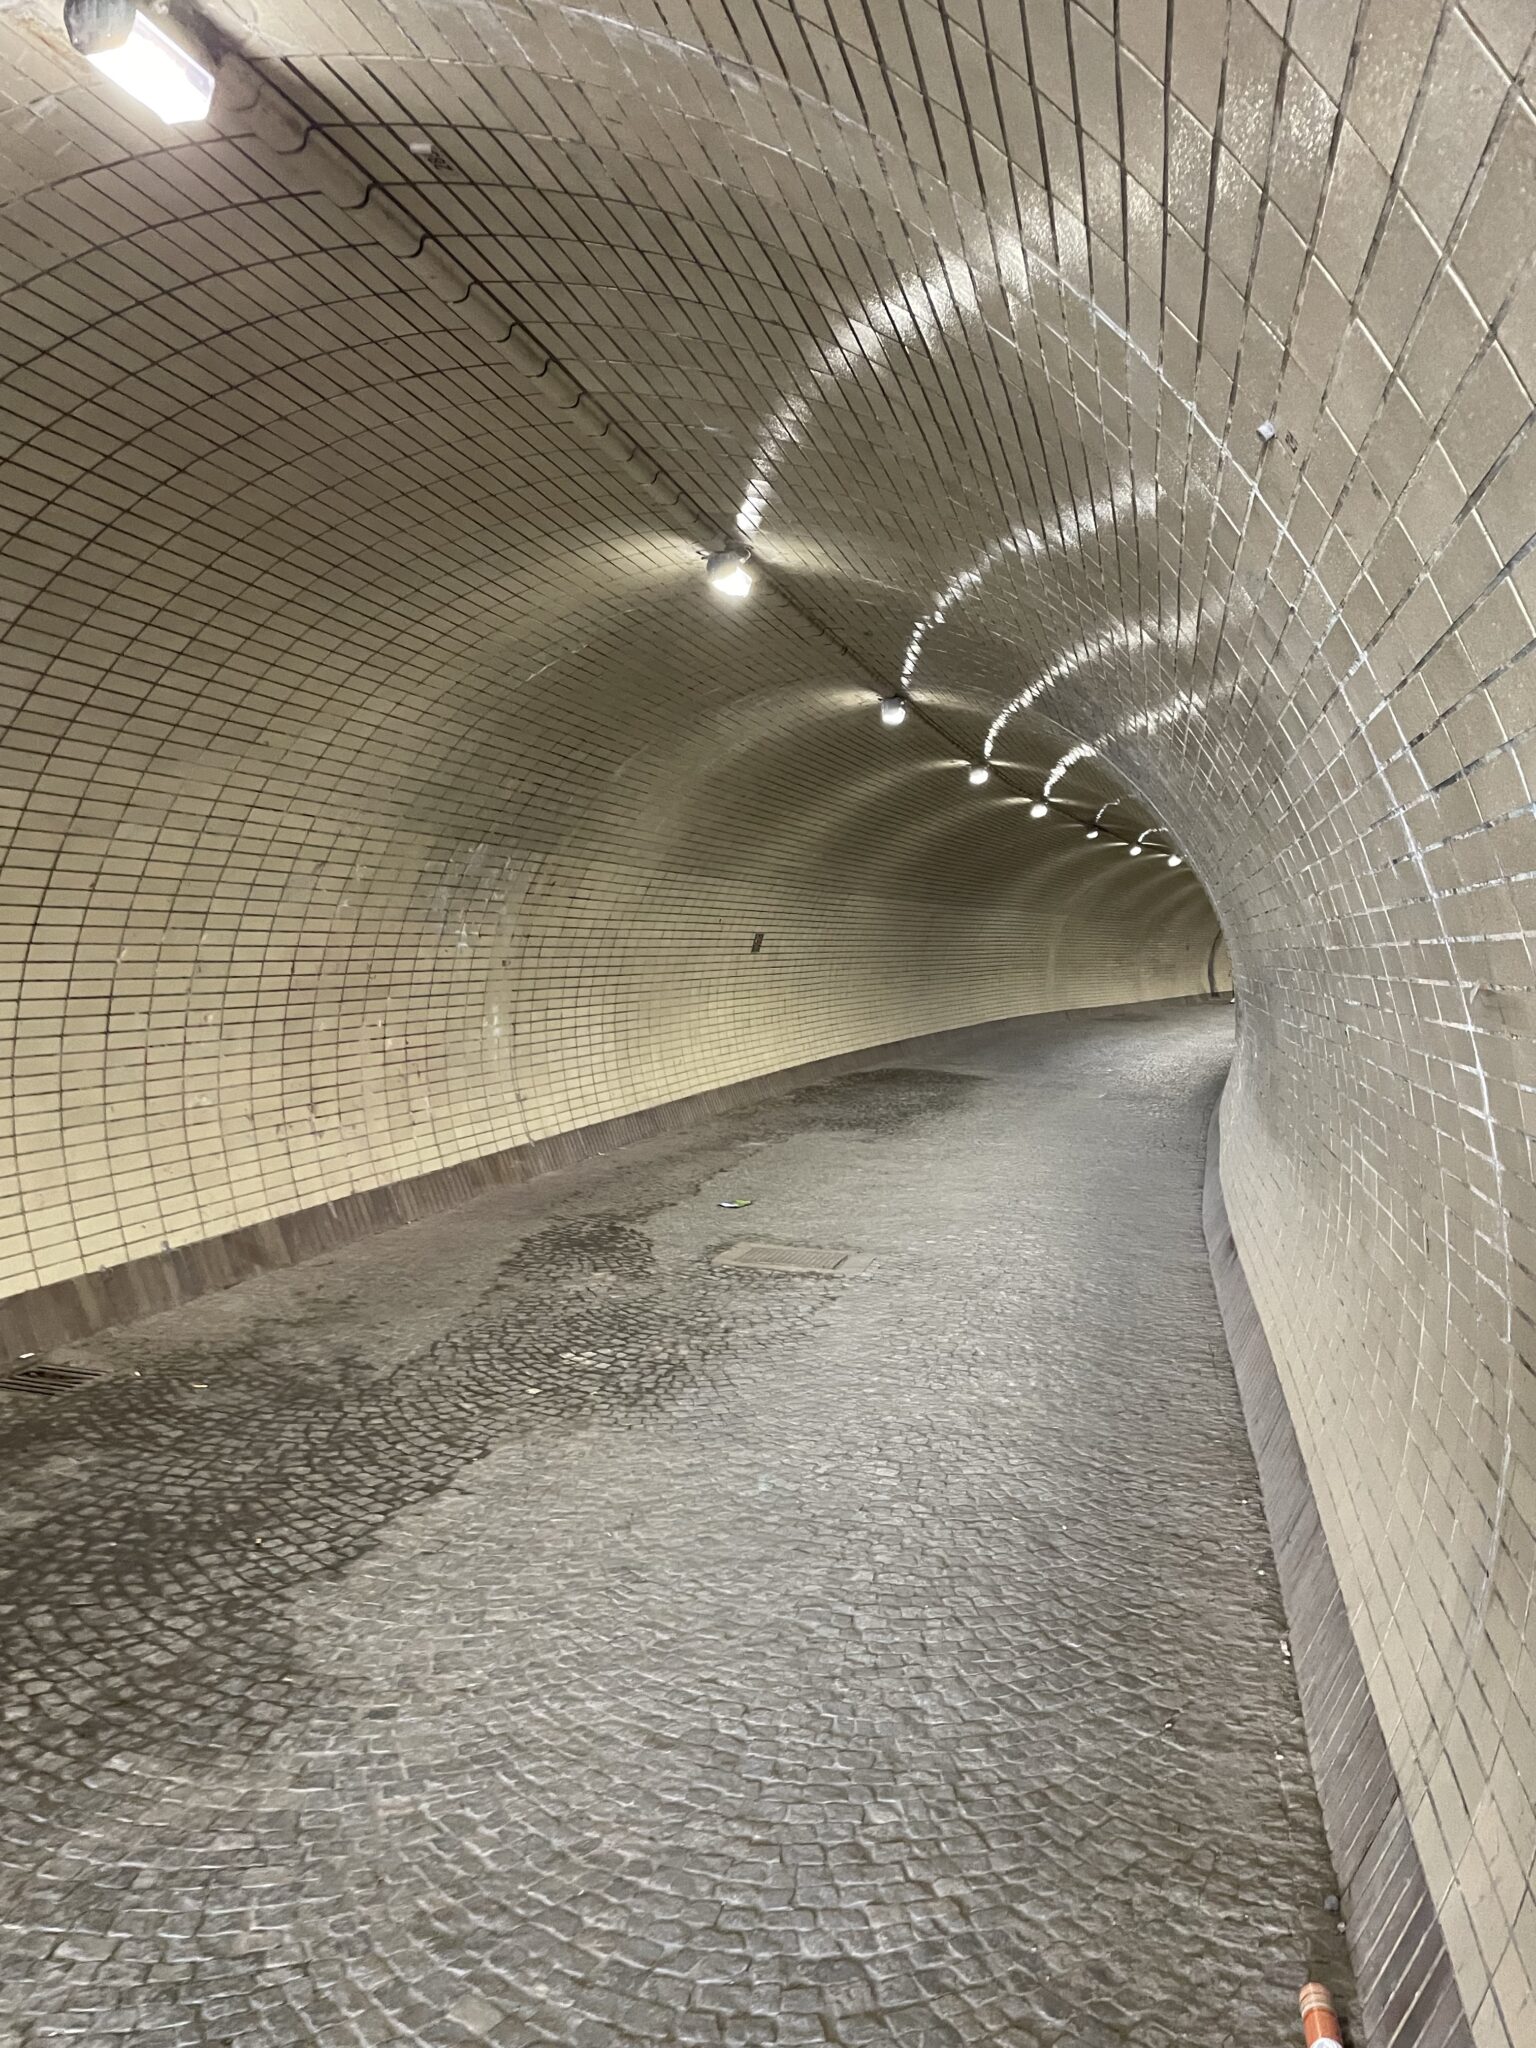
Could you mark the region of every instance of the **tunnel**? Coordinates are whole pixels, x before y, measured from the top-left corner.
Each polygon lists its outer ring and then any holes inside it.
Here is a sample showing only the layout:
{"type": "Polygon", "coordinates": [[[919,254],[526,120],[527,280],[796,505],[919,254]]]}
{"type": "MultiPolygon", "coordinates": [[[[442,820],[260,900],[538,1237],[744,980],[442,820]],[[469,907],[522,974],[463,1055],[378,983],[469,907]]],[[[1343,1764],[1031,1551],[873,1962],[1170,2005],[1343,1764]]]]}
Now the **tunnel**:
{"type": "Polygon", "coordinates": [[[1536,22],[1519,0],[602,0],[12,0],[0,13],[0,720],[6,1117],[0,1400],[5,1442],[5,2041],[822,2044],[1037,2048],[1302,2041],[1301,1985],[1325,1982],[1352,2048],[1531,2048],[1536,2041],[1536,1477],[1531,510],[1536,482],[1536,22]]]}

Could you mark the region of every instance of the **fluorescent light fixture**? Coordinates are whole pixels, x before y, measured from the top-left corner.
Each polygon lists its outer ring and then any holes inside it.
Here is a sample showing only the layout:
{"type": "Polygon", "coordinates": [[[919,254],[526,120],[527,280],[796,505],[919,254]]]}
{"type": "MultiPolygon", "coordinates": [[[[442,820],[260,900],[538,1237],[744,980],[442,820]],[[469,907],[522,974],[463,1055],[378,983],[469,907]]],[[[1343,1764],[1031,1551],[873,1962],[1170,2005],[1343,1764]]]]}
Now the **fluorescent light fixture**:
{"type": "Polygon", "coordinates": [[[904,720],[907,714],[907,705],[901,697],[894,696],[880,701],[880,715],[882,723],[889,727],[899,726],[904,720]]]}
{"type": "Polygon", "coordinates": [[[1029,814],[1031,818],[1041,819],[1049,815],[1049,807],[1044,801],[1037,801],[1030,806],[1029,814]]]}
{"type": "Polygon", "coordinates": [[[215,85],[214,74],[146,12],[126,0],[67,0],[64,23],[72,46],[98,70],[170,126],[201,121],[208,116],[215,85]]]}
{"type": "Polygon", "coordinates": [[[745,552],[734,548],[724,548],[709,556],[706,565],[706,574],[711,586],[721,594],[733,599],[745,597],[753,589],[754,575],[745,552]]]}
{"type": "Polygon", "coordinates": [[[971,785],[979,787],[987,783],[990,778],[990,770],[983,764],[978,763],[971,766],[968,772],[968,779],[971,785]]]}

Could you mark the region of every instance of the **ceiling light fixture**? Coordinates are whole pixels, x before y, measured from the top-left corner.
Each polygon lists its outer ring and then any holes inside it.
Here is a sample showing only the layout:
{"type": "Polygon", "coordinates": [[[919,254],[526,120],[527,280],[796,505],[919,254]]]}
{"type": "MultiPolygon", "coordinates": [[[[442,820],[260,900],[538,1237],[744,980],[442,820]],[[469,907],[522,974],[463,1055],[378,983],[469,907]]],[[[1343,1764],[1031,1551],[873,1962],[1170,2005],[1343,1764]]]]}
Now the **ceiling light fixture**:
{"type": "Polygon", "coordinates": [[[970,767],[968,773],[968,779],[971,785],[979,787],[987,783],[990,778],[990,770],[983,764],[977,763],[970,767]]]}
{"type": "Polygon", "coordinates": [[[1049,807],[1044,801],[1037,801],[1030,806],[1029,816],[1034,819],[1040,819],[1046,817],[1049,813],[1049,807]]]}
{"type": "Polygon", "coordinates": [[[733,599],[743,598],[751,592],[755,579],[748,557],[742,550],[727,547],[719,550],[709,556],[706,563],[706,575],[711,586],[721,594],[733,599]]]}
{"type": "Polygon", "coordinates": [[[1131,857],[1138,857],[1143,853],[1144,849],[1140,844],[1133,844],[1128,848],[1131,857]]]}
{"type": "Polygon", "coordinates": [[[1086,838],[1091,841],[1097,839],[1100,835],[1099,831],[1097,827],[1091,827],[1086,834],[1086,838]]]}
{"type": "Polygon", "coordinates": [[[881,700],[879,708],[882,723],[889,727],[899,726],[907,717],[907,704],[899,695],[881,700]]]}
{"type": "Polygon", "coordinates": [[[214,73],[131,0],[65,0],[64,23],[72,47],[104,75],[171,126],[202,121],[210,110],[215,84],[214,73]]]}
{"type": "Polygon", "coordinates": [[[1183,864],[1183,857],[1175,853],[1168,855],[1167,864],[1172,868],[1177,868],[1183,864]]]}

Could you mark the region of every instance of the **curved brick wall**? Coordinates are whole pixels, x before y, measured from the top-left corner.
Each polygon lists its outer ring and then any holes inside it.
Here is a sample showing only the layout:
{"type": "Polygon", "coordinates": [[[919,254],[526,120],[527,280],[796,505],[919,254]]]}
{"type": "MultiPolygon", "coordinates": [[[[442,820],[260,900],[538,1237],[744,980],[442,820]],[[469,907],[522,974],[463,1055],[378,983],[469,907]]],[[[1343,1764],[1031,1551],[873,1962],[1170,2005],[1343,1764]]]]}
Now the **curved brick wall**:
{"type": "MultiPolygon", "coordinates": [[[[55,1282],[809,1059],[1005,1013],[1200,991],[1216,920],[1193,874],[1026,815],[1038,774],[967,787],[960,720],[883,730],[875,714],[877,676],[804,612],[767,589],[739,610],[710,592],[682,509],[659,516],[652,476],[621,472],[509,354],[335,199],[284,196],[280,149],[133,134],[124,103],[91,90],[48,19],[11,44],[17,67],[66,90],[12,117],[5,168],[27,190],[6,212],[6,750],[16,808],[6,814],[4,938],[16,1029],[10,1051],[14,1202],[6,1203],[0,1293],[55,1282]]],[[[218,111],[238,134],[249,95],[226,79],[218,111]]],[[[313,186],[312,149],[288,184],[313,186]]]]}
{"type": "Polygon", "coordinates": [[[1203,987],[1214,926],[1193,878],[1082,834],[1091,818],[1185,849],[1221,915],[1242,1004],[1222,1152],[1228,1205],[1478,2048],[1527,2042],[1536,2023],[1531,1302],[1528,648],[1536,322],[1528,9],[1506,0],[1018,0],[591,10],[357,3],[251,9],[209,128],[174,139],[89,82],[47,13],[6,15],[5,219],[7,748],[20,798],[4,877],[17,1026],[18,1211],[4,1271],[16,1289],[840,1048],[1006,1012],[1203,987]],[[699,583],[699,547],[735,530],[752,538],[776,585],[731,614],[699,583]],[[904,679],[924,716],[882,732],[872,695],[904,679]],[[990,747],[999,775],[972,793],[960,764],[990,747]],[[1047,786],[1062,814],[1035,825],[1023,807],[1047,786]]]}

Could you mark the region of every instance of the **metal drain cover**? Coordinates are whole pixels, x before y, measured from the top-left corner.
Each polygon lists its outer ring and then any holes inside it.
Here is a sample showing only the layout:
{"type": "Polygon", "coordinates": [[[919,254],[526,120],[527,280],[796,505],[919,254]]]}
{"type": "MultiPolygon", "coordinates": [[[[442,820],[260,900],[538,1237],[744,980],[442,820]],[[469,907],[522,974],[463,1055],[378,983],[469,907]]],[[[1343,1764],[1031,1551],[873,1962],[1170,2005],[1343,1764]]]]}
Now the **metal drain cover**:
{"type": "Polygon", "coordinates": [[[0,1390],[50,1394],[69,1392],[107,1376],[106,1367],[58,1362],[21,1363],[0,1377],[0,1390]]]}
{"type": "Polygon", "coordinates": [[[875,1257],[824,1247],[786,1246],[743,1240],[714,1255],[715,1266],[768,1272],[843,1277],[861,1276],[872,1272],[879,1263],[875,1257]]]}

